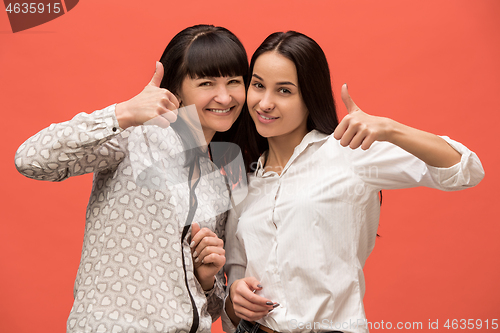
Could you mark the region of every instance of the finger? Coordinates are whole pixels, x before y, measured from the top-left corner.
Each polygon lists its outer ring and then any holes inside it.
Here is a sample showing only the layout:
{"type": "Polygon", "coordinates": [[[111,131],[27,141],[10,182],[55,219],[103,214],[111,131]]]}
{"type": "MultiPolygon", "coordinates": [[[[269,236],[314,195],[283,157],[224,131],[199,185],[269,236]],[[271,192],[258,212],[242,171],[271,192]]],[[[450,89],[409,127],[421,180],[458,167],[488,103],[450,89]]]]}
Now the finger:
{"type": "Polygon", "coordinates": [[[348,127],[349,127],[350,118],[351,117],[347,116],[342,119],[342,120],[337,126],[334,131],[334,138],[340,141],[348,127]]]}
{"type": "Polygon", "coordinates": [[[354,124],[349,124],[349,125],[346,129],[342,135],[340,139],[340,144],[344,147],[350,146],[351,142],[357,133],[358,131],[358,127],[354,124]]]}
{"type": "MultiPolygon", "coordinates": [[[[223,241],[216,236],[206,236],[201,239],[198,243],[194,249],[193,254],[193,258],[197,258],[198,257],[204,252],[205,255],[209,254],[211,250],[213,253],[215,248],[223,249],[223,245],[224,245],[223,241]]],[[[200,260],[202,259],[201,257],[200,260]]]]}
{"type": "Polygon", "coordinates": [[[200,227],[198,223],[192,223],[191,228],[191,242],[190,246],[192,249],[195,243],[194,239],[196,235],[200,231],[200,227]]]}
{"type": "Polygon", "coordinates": [[[356,131],[348,144],[351,149],[356,149],[361,146],[364,141],[370,132],[363,128],[357,128],[356,131]]]}
{"type": "Polygon", "coordinates": [[[238,299],[235,304],[233,301],[233,308],[236,315],[241,318],[249,318],[245,320],[255,321],[265,316],[274,309],[272,306],[256,306],[252,304],[245,301],[241,301],[238,299]]]}
{"type": "Polygon", "coordinates": [[[261,282],[254,277],[250,276],[243,279],[243,280],[247,286],[251,289],[252,293],[256,290],[260,290],[264,287],[259,283],[261,282]]]}
{"type": "Polygon", "coordinates": [[[240,318],[249,321],[256,321],[262,318],[268,314],[270,310],[267,310],[256,312],[253,311],[239,306],[235,306],[234,309],[235,314],[240,318]]]}
{"type": "Polygon", "coordinates": [[[226,261],[225,253],[217,253],[213,252],[205,256],[200,256],[201,260],[201,263],[205,265],[212,265],[218,268],[219,269],[223,267],[226,261]]]}
{"type": "Polygon", "coordinates": [[[165,97],[160,100],[160,103],[162,107],[159,111],[160,113],[164,113],[169,112],[177,113],[177,107],[173,101],[166,97],[165,97]]]}
{"type": "Polygon", "coordinates": [[[160,115],[151,119],[144,123],[144,125],[155,125],[161,128],[168,128],[170,125],[170,121],[160,115]]]}
{"type": "Polygon", "coordinates": [[[366,136],[361,145],[361,149],[366,150],[370,148],[374,141],[375,143],[376,139],[376,136],[374,135],[369,135],[367,136],[366,136]]]}
{"type": "Polygon", "coordinates": [[[177,114],[174,112],[170,111],[160,115],[163,117],[168,121],[171,123],[175,122],[177,119],[177,114]]]}
{"type": "MultiPolygon", "coordinates": [[[[212,231],[210,229],[206,228],[199,229],[199,225],[197,224],[198,229],[194,235],[192,233],[192,236],[190,245],[191,249],[196,249],[199,245],[204,239],[204,238],[214,238],[218,239],[217,235],[212,231]]],[[[205,243],[209,242],[209,239],[205,240],[205,243]]]]}
{"type": "Polygon", "coordinates": [[[156,63],[156,67],[155,72],[150,82],[150,85],[157,87],[160,87],[161,82],[163,78],[164,70],[163,65],[161,62],[157,61],[156,63]]]}
{"type": "MultiPolygon", "coordinates": [[[[259,281],[253,277],[247,277],[242,279],[242,283],[238,283],[234,288],[235,294],[243,298],[245,302],[251,303],[252,305],[251,309],[259,311],[263,308],[267,309],[271,309],[274,303],[269,299],[256,294],[255,291],[263,288],[259,281]]],[[[238,301],[238,299],[235,300],[238,301]]]]}
{"type": "Polygon", "coordinates": [[[359,108],[354,102],[350,96],[348,90],[347,84],[344,84],[341,89],[341,97],[346,107],[349,114],[351,114],[356,111],[360,110],[359,108]]]}
{"type": "Polygon", "coordinates": [[[167,90],[166,94],[168,98],[175,107],[176,108],[170,110],[172,111],[176,110],[175,111],[177,114],[177,110],[180,106],[179,100],[178,99],[174,94],[167,90]]]}
{"type": "Polygon", "coordinates": [[[253,292],[249,292],[251,295],[248,294],[248,291],[244,291],[240,293],[236,290],[232,298],[233,305],[237,305],[248,310],[255,312],[268,311],[273,308],[273,302],[262,297],[254,294],[253,292]]]}
{"type": "Polygon", "coordinates": [[[201,261],[202,263],[206,264],[211,263],[210,259],[208,257],[212,254],[218,255],[225,256],[225,251],[222,247],[214,246],[206,246],[197,256],[195,260],[195,262],[201,261]]]}

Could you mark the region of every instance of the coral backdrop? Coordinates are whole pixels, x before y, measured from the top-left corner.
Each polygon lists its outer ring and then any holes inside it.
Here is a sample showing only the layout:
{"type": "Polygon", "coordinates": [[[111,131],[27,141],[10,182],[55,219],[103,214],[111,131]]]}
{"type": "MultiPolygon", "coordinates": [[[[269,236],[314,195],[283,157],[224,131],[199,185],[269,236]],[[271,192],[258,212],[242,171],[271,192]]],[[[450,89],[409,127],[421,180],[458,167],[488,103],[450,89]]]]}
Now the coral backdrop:
{"type": "MultiPolygon", "coordinates": [[[[240,38],[250,55],[267,35],[275,31],[296,30],[311,36],[322,46],[329,60],[340,116],[347,114],[340,98],[340,86],[347,81],[352,98],[365,112],[388,117],[424,130],[449,136],[465,144],[480,156],[487,175],[480,185],[467,191],[448,193],[422,188],[384,192],[381,219],[376,247],[365,268],[367,290],[365,298],[366,313],[374,331],[385,329],[387,324],[422,322],[424,332],[436,319],[442,332],[447,319],[481,320],[483,331],[492,331],[491,321],[500,319],[499,210],[498,142],[500,70],[500,0],[412,0],[164,1],[88,0],[80,2],[69,12],[49,22],[21,32],[13,33],[6,12],[0,12],[0,108],[4,119],[0,124],[1,169],[2,173],[0,240],[0,333],[50,333],[65,332],[66,319],[72,305],[73,284],[80,256],[86,206],[91,187],[92,174],[56,183],[33,181],[18,174],[14,166],[14,152],[27,138],[51,123],[65,121],[82,111],[89,112],[133,97],[148,83],[164,47],[177,32],[190,25],[205,23],[226,26],[240,38]]],[[[213,331],[220,332],[220,321],[216,321],[213,331]]]]}

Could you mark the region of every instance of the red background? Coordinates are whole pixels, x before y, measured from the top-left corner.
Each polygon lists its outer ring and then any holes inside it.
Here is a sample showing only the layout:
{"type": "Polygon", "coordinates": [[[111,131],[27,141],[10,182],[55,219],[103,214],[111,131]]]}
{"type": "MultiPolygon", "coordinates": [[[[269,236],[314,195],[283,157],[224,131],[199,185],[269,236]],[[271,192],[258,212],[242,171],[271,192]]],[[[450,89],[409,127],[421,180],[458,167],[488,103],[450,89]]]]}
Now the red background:
{"type": "MultiPolygon", "coordinates": [[[[70,12],[52,21],[24,32],[12,34],[5,11],[0,12],[0,136],[2,187],[0,194],[0,333],[52,333],[63,332],[72,303],[73,284],[80,256],[86,206],[91,187],[92,175],[70,179],[61,183],[39,182],[22,177],[14,168],[14,154],[20,144],[50,123],[64,121],[81,111],[89,112],[133,97],[150,81],[157,60],[168,42],[178,31],[190,25],[205,23],[225,26],[239,36],[250,55],[267,35],[275,31],[296,30],[311,36],[322,46],[329,60],[340,116],[346,113],[339,94],[341,85],[347,81],[352,98],[365,112],[385,116],[430,132],[447,135],[465,144],[479,155],[486,172],[484,181],[472,190],[450,193],[421,188],[385,192],[377,245],[365,268],[367,289],[365,305],[369,322],[422,322],[425,331],[429,321],[439,320],[440,329],[447,319],[500,319],[500,294],[498,192],[498,142],[500,70],[500,0],[436,0],[212,1],[161,1],[87,0],[81,2],[70,12]]],[[[220,332],[220,321],[214,325],[214,332],[220,332]]]]}

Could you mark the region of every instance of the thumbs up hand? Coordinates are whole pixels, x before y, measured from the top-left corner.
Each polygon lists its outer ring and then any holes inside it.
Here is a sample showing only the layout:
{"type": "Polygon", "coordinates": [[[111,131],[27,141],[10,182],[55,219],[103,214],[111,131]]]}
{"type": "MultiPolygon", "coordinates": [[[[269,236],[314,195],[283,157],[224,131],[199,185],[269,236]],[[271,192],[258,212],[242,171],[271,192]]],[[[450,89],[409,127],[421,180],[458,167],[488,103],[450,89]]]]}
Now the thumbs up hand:
{"type": "Polygon", "coordinates": [[[342,120],[336,128],[334,132],[334,138],[340,140],[340,144],[345,147],[349,146],[351,149],[355,149],[359,147],[364,150],[368,149],[374,141],[387,141],[390,133],[391,125],[392,120],[387,118],[368,115],[359,108],[354,102],[350,96],[348,91],[347,84],[342,85],[341,95],[342,99],[347,109],[348,113],[342,120]]]}
{"type": "Polygon", "coordinates": [[[151,80],[141,92],[130,100],[117,104],[115,111],[117,119],[121,128],[124,129],[131,126],[138,126],[145,123],[153,125],[157,125],[163,128],[169,127],[171,123],[176,121],[177,117],[177,111],[179,103],[175,95],[166,89],[160,88],[164,70],[163,66],[160,62],[156,62],[156,70],[151,80]]]}

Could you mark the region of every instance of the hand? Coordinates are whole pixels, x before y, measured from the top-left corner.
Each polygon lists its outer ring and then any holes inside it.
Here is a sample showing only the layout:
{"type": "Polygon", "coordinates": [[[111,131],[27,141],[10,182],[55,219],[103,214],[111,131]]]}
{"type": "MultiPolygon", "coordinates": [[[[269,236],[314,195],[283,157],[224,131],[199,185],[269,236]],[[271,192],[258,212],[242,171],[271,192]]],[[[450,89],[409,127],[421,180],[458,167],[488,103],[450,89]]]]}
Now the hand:
{"type": "Polygon", "coordinates": [[[334,133],[334,138],[340,140],[340,144],[345,147],[348,146],[353,149],[360,147],[364,150],[368,149],[374,141],[388,141],[393,120],[387,118],[368,115],[357,106],[349,95],[347,86],[345,83],[342,87],[341,94],[342,99],[347,109],[348,113],[342,120],[335,130],[334,133]]]}
{"type": "Polygon", "coordinates": [[[254,293],[254,291],[263,289],[259,282],[253,277],[247,277],[235,281],[230,287],[229,297],[233,307],[234,313],[240,318],[249,321],[255,321],[260,319],[265,316],[277,306],[280,305],[254,293]]]}
{"type": "Polygon", "coordinates": [[[223,247],[223,241],[217,237],[217,235],[208,228],[200,229],[199,223],[193,223],[191,229],[191,248],[195,271],[195,275],[205,291],[213,288],[215,277],[214,277],[225,264],[225,251],[223,247]]]}
{"type": "Polygon", "coordinates": [[[169,91],[160,87],[164,71],[163,66],[160,62],[156,62],[156,70],[150,82],[143,90],[143,91],[128,101],[117,104],[115,111],[120,127],[124,129],[131,126],[138,126],[147,122],[148,125],[157,125],[163,128],[169,127],[171,123],[176,121],[177,117],[177,111],[179,103],[176,97],[169,91]]]}

